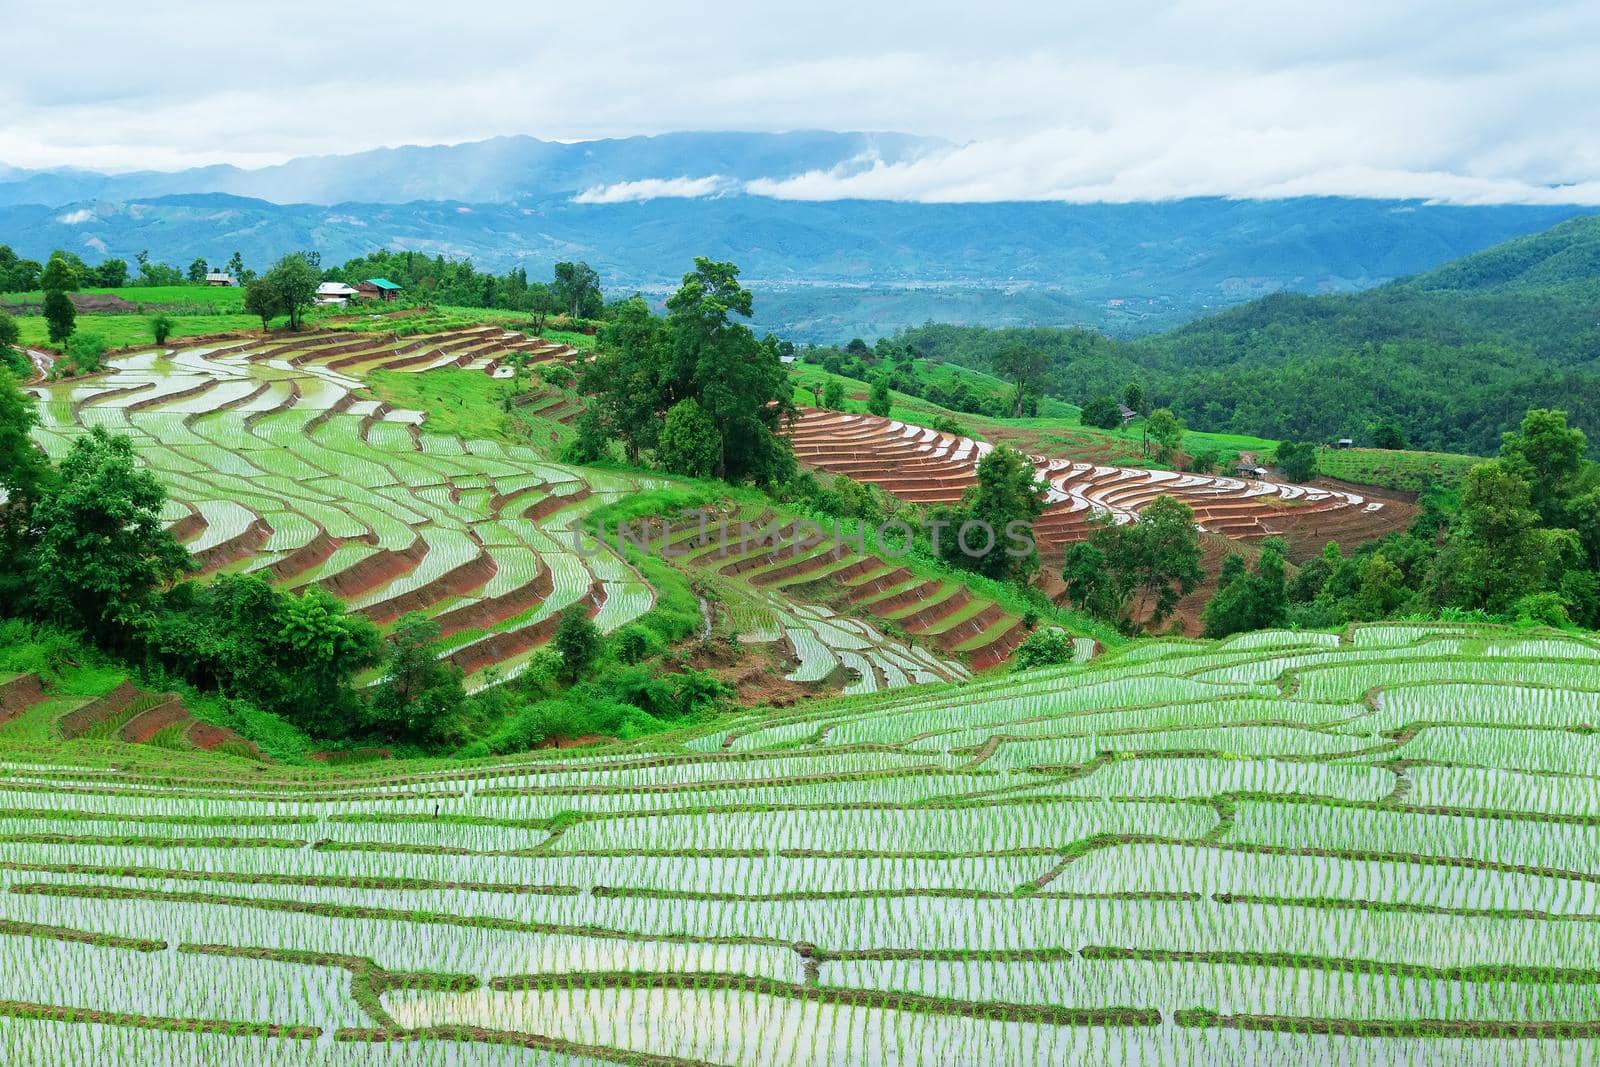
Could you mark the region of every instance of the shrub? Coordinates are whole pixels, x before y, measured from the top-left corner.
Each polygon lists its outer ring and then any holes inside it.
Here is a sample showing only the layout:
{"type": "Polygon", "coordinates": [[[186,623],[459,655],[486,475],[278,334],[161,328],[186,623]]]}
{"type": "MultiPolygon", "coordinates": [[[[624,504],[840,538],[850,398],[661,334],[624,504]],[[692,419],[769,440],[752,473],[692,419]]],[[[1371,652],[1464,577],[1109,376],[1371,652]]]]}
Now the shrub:
{"type": "Polygon", "coordinates": [[[1017,671],[1071,662],[1074,654],[1073,639],[1064,629],[1052,626],[1034,630],[1017,648],[1013,658],[1013,670],[1017,671]]]}

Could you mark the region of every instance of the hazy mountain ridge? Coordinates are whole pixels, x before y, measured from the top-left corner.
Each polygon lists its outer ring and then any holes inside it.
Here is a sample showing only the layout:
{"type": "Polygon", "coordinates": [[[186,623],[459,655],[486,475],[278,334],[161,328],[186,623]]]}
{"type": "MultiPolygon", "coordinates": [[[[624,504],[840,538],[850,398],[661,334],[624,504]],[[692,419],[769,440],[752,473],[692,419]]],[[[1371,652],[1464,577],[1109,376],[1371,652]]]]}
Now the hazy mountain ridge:
{"type": "Polygon", "coordinates": [[[514,135],[461,144],[383,148],[346,155],[300,157],[279,165],[247,170],[224,164],[172,172],[145,171],[117,175],[81,170],[7,172],[0,164],[0,205],[40,204],[54,206],[87,200],[122,200],[190,193],[224,193],[282,204],[393,203],[432,200],[496,203],[583,191],[628,182],[719,176],[734,182],[788,178],[810,171],[861,168],[878,159],[892,164],[948,145],[942,140],[898,133],[799,131],[783,133],[691,132],[567,143],[514,135]]]}

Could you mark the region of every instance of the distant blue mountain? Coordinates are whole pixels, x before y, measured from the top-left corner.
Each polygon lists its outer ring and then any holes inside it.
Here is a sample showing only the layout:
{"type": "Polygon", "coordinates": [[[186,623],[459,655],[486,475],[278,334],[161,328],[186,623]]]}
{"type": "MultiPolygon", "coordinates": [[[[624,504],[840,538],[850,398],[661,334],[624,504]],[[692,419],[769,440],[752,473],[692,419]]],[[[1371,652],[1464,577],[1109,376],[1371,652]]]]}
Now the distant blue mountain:
{"type": "Polygon", "coordinates": [[[1092,325],[1122,335],[1151,332],[1273,292],[1334,293],[1365,289],[1552,226],[1580,212],[1576,207],[1474,206],[1331,198],[1255,201],[1217,198],[1123,204],[1006,203],[950,204],[868,201],[801,202],[745,195],[743,183],[819,170],[848,172],[940,151],[947,143],[900,133],[688,133],[564,144],[514,136],[455,146],[410,147],[301,159],[256,171],[220,166],[172,173],[16,172],[0,184],[0,241],[35,259],[61,247],[95,260],[147,251],[156,259],[184,265],[199,255],[218,263],[237,251],[259,268],[290,249],[318,249],[329,263],[385,248],[467,259],[498,272],[519,265],[537,277],[561,260],[584,259],[597,268],[609,292],[659,292],[675,283],[697,254],[735,261],[758,292],[758,322],[800,340],[869,337],[930,320],[998,325],[1092,325]],[[681,179],[702,195],[630,199],[629,195],[681,179]]]}
{"type": "Polygon", "coordinates": [[[800,131],[783,133],[692,132],[566,143],[513,135],[465,144],[387,148],[346,155],[302,157],[277,166],[246,170],[223,164],[174,172],[149,171],[109,175],[86,170],[12,171],[0,164],[0,205],[40,204],[54,206],[86,200],[117,200],[189,193],[227,193],[280,203],[405,203],[419,199],[493,203],[581,192],[599,186],[651,179],[722,177],[738,183],[759,178],[787,178],[814,170],[860,170],[877,158],[889,163],[911,159],[948,144],[940,140],[895,133],[800,131]]]}

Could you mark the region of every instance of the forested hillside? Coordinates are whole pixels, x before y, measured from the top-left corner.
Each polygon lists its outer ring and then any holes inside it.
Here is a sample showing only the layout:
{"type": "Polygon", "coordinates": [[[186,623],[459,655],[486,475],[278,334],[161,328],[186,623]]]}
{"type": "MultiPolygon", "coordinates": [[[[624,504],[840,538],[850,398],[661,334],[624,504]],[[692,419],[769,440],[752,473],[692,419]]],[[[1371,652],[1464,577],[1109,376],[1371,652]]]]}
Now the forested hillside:
{"type": "Polygon", "coordinates": [[[1585,216],[1461,259],[1433,271],[1358,294],[1320,296],[1276,294],[1143,341],[1123,344],[1082,330],[996,330],[931,325],[904,333],[903,339],[924,354],[981,366],[1004,345],[1019,340],[1049,353],[1052,390],[1081,403],[1137,380],[1196,428],[1287,438],[1362,437],[1376,422],[1396,421],[1414,447],[1485,454],[1529,407],[1562,407],[1594,438],[1600,414],[1592,398],[1600,395],[1600,218],[1585,216]]]}

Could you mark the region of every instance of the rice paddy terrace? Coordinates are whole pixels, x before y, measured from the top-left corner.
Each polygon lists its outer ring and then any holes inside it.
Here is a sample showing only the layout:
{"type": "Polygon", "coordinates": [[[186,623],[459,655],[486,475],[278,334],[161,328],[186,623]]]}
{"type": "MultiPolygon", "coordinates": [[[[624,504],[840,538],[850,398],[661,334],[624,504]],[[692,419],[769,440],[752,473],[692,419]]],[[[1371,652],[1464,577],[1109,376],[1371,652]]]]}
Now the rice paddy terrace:
{"type": "MultiPolygon", "coordinates": [[[[610,542],[580,551],[570,530],[598,507],[665,483],[653,477],[559,465],[531,447],[426,432],[422,414],[363,397],[364,376],[378,370],[424,374],[440,368],[466,368],[506,377],[513,353],[534,363],[575,358],[575,350],[487,325],[411,338],[330,330],[257,338],[222,338],[114,358],[105,376],[30,386],[40,402],[39,443],[58,459],[87,428],[98,426],[132,437],[140,460],[162,480],[171,500],[170,527],[195,557],[201,575],[230,571],[256,572],[289,589],[323,585],[382,626],[420,610],[438,622],[448,655],[479,686],[490,668],[513,677],[551,635],[561,610],[580,603],[608,633],[651,609],[657,593],[610,542]]],[[[754,554],[705,567],[747,642],[774,645],[791,681],[865,692],[914,683],[958,679],[1004,658],[1022,637],[1019,620],[987,602],[974,603],[952,583],[926,606],[897,600],[884,617],[921,635],[912,641],[888,636],[878,626],[784,592],[784,580],[799,573],[775,556],[764,569],[754,554]],[[929,611],[908,621],[892,613],[901,607],[929,611]]],[[[519,408],[519,418],[554,428],[581,410],[573,395],[553,389],[519,408]]],[[[857,568],[863,580],[885,578],[894,568],[857,568]]],[[[66,724],[46,727],[55,737],[75,737],[66,724]]]]}
{"type": "MultiPolygon", "coordinates": [[[[1046,510],[1034,526],[1042,550],[1054,549],[1089,536],[1091,519],[1108,514],[1116,523],[1135,521],[1138,511],[1163,494],[1192,507],[1201,529],[1235,538],[1257,538],[1292,532],[1305,541],[1355,543],[1388,533],[1396,526],[1382,502],[1351,491],[1238,478],[1105,465],[1044,456],[1030,456],[1040,478],[1049,485],[1046,510]]],[[[971,439],[876,416],[805,408],[790,432],[797,457],[809,466],[876,484],[904,500],[919,503],[954,503],[976,480],[977,464],[992,446],[971,439]]]]}
{"type": "MultiPolygon", "coordinates": [[[[1137,643],[1086,664],[744,717],[647,742],[473,763],[300,769],[96,741],[0,746],[0,1061],[10,1064],[793,1064],[797,1063],[1542,1064],[1600,1060],[1600,642],[1555,633],[1383,623],[1337,635],[1261,632],[1218,643],[1161,640],[1137,643]]],[[[0,692],[27,703],[26,687],[0,678],[0,692]]]]}

